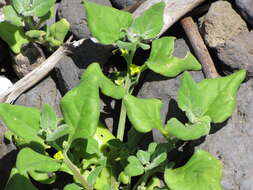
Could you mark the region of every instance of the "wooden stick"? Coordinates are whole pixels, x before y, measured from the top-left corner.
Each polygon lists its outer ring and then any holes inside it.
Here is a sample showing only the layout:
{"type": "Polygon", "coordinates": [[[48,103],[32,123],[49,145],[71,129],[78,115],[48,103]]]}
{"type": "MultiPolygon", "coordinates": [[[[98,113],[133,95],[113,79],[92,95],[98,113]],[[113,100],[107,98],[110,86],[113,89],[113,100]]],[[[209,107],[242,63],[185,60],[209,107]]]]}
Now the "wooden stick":
{"type": "MultiPolygon", "coordinates": [[[[159,36],[163,33],[171,26],[176,22],[183,16],[202,3],[207,0],[163,0],[165,3],[166,4],[164,12],[164,25],[162,30],[158,36],[159,36]]],[[[133,13],[134,17],[136,17],[153,5],[160,2],[162,0],[147,0],[139,6],[135,12],[133,13]]]]}
{"type": "Polygon", "coordinates": [[[211,57],[201,36],[196,25],[193,20],[192,17],[185,17],[187,18],[183,18],[180,22],[190,42],[197,57],[201,63],[203,67],[204,75],[205,73],[206,78],[215,78],[219,76],[216,69],[211,57]]]}
{"type": "Polygon", "coordinates": [[[2,94],[0,94],[0,102],[11,103],[24,92],[30,88],[42,79],[54,68],[57,63],[61,58],[72,50],[72,48],[78,47],[80,45],[84,42],[84,39],[71,43],[60,47],[44,62],[36,68],[31,72],[17,82],[15,84],[2,94]]]}

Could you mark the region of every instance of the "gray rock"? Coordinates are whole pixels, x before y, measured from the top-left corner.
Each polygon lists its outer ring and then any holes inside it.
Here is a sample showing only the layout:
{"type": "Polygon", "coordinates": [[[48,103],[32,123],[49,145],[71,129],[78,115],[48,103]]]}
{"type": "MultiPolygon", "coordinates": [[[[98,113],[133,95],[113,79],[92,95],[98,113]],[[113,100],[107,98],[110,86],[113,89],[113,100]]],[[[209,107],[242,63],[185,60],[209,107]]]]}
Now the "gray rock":
{"type": "Polygon", "coordinates": [[[56,87],[56,85],[53,79],[49,76],[43,80],[31,89],[27,91],[27,92],[23,94],[16,100],[15,104],[20,105],[28,106],[32,107],[36,107],[40,109],[44,104],[48,104],[52,106],[59,117],[60,115],[61,117],[61,112],[59,106],[59,102],[61,97],[60,93],[56,87]]]}
{"type": "Polygon", "coordinates": [[[227,66],[234,70],[242,69],[246,69],[248,71],[248,75],[252,77],[253,75],[253,43],[249,43],[253,41],[253,31],[249,32],[247,32],[241,33],[234,37],[228,40],[223,44],[218,46],[217,49],[218,58],[227,66]]]}
{"type": "Polygon", "coordinates": [[[252,190],[253,184],[253,173],[252,169],[253,161],[253,148],[252,144],[253,140],[253,127],[252,129],[253,121],[253,104],[252,100],[253,94],[253,80],[250,80],[246,83],[241,85],[238,95],[237,101],[237,109],[232,116],[228,121],[226,125],[215,133],[208,136],[205,141],[200,147],[206,150],[218,158],[222,161],[224,166],[222,183],[225,190],[252,190]]]}
{"type": "Polygon", "coordinates": [[[246,20],[250,23],[253,28],[253,1],[251,0],[235,0],[235,2],[237,6],[246,20]]]}
{"type": "Polygon", "coordinates": [[[90,40],[86,40],[82,45],[75,49],[72,55],[68,56],[64,56],[59,62],[56,67],[57,74],[57,78],[61,92],[64,94],[71,89],[76,86],[79,82],[80,77],[86,67],[90,64],[94,62],[98,62],[102,65],[106,62],[111,55],[112,46],[106,46],[94,43],[90,40]]]}
{"type": "Polygon", "coordinates": [[[142,1],[140,0],[110,0],[113,6],[119,9],[122,9],[134,4],[138,2],[138,1],[142,1]]]}
{"type": "Polygon", "coordinates": [[[215,47],[220,44],[224,43],[227,40],[240,33],[241,32],[248,31],[247,26],[245,22],[241,17],[232,7],[230,3],[226,1],[219,1],[212,3],[212,4],[208,12],[204,17],[205,18],[200,19],[200,29],[203,36],[206,42],[209,47],[215,47]]]}
{"type": "MultiPolygon", "coordinates": [[[[60,18],[64,18],[68,20],[68,21],[71,25],[71,30],[74,35],[78,38],[80,39],[83,38],[88,38],[90,37],[90,33],[87,27],[86,20],[85,12],[84,7],[82,4],[83,0],[62,0],[59,7],[58,11],[60,18]]],[[[111,4],[109,0],[90,0],[88,1],[104,5],[111,6],[111,4]]]]}
{"type": "MultiPolygon", "coordinates": [[[[137,96],[144,98],[157,98],[161,99],[164,105],[161,111],[162,120],[165,122],[166,121],[170,118],[173,117],[180,117],[184,115],[179,109],[177,106],[176,102],[175,102],[180,83],[181,75],[177,76],[179,77],[169,79],[161,76],[151,71],[150,70],[145,78],[145,80],[146,80],[139,92],[137,96]],[[171,114],[176,114],[174,115],[169,115],[171,114]],[[169,111],[170,113],[167,112],[169,111]]],[[[174,55],[178,57],[184,57],[189,49],[186,43],[183,39],[179,39],[175,41],[175,48],[174,55]]],[[[202,72],[200,71],[192,71],[191,73],[193,77],[196,81],[200,81],[204,78],[202,72]]],[[[164,139],[160,133],[155,130],[153,132],[154,140],[158,142],[160,142],[164,141],[164,139]]]]}

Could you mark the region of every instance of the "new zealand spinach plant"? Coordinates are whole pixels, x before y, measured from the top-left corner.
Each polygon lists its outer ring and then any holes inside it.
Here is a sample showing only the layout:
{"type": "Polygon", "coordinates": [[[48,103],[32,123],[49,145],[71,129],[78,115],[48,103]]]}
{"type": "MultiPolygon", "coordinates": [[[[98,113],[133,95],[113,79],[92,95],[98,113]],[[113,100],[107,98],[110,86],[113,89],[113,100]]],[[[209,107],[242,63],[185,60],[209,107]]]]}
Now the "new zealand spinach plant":
{"type": "Polygon", "coordinates": [[[59,21],[49,26],[45,24],[46,21],[53,17],[55,9],[55,0],[11,0],[11,4],[4,7],[3,9],[4,17],[4,21],[0,23],[0,37],[10,46],[11,50],[15,53],[20,53],[22,46],[30,42],[35,42],[53,48],[61,45],[62,44],[70,26],[66,19],[62,19],[59,21]]]}
{"type": "Polygon", "coordinates": [[[184,141],[197,139],[208,134],[212,123],[221,123],[230,117],[236,106],[236,96],[240,83],[245,79],[245,71],[241,70],[231,75],[213,79],[206,79],[198,83],[193,80],[190,74],[184,70],[200,70],[201,66],[191,53],[187,54],[185,58],[178,58],[173,55],[175,37],[164,37],[156,39],[163,26],[163,13],[165,5],[162,1],[154,5],[136,18],[129,13],[89,2],[85,2],[88,25],[95,40],[102,44],[112,44],[123,54],[128,70],[116,74],[116,78],[111,79],[104,75],[99,63],[91,63],[83,74],[80,84],[65,95],[60,102],[63,118],[58,119],[50,105],[45,105],[41,111],[35,108],[4,104],[0,104],[0,117],[9,129],[6,137],[16,143],[20,150],[17,156],[16,164],[6,185],[6,190],[21,189],[32,190],[37,189],[30,179],[47,184],[53,183],[56,179],[56,171],[65,172],[73,176],[73,181],[65,186],[63,190],[78,190],[82,189],[91,190],[116,190],[120,189],[129,190],[223,190],[220,183],[222,176],[222,163],[204,150],[196,150],[190,159],[184,166],[176,168],[174,163],[170,161],[170,153],[175,147],[175,141],[180,140],[184,141]],[[160,100],[153,98],[139,98],[132,95],[133,90],[142,74],[147,68],[166,77],[174,77],[184,71],[178,93],[177,102],[180,109],[185,112],[188,119],[188,123],[183,123],[176,118],[172,118],[165,124],[161,121],[160,110],[163,104],[160,100]],[[122,100],[119,122],[116,136],[100,123],[100,93],[115,99],[122,100]],[[153,129],[157,129],[167,139],[166,143],[150,143],[145,151],[139,148],[139,139],[142,134],[149,132],[153,129]],[[151,48],[150,56],[142,66],[133,65],[133,58],[138,48],[147,49],[151,48]],[[132,127],[126,135],[126,117],[130,120],[132,127]]]}

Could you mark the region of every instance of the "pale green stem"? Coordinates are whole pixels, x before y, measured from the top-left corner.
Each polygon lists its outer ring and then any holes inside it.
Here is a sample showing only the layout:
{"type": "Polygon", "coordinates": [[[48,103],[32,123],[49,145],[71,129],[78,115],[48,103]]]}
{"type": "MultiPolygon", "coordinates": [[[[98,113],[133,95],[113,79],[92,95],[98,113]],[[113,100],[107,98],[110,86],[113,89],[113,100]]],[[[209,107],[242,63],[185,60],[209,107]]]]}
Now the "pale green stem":
{"type": "Polygon", "coordinates": [[[83,177],[80,172],[79,168],[76,167],[71,161],[68,157],[66,152],[63,153],[64,158],[63,160],[64,162],[67,166],[72,172],[76,178],[77,178],[84,188],[84,189],[89,190],[93,190],[92,186],[91,188],[90,186],[87,182],[83,177]]]}

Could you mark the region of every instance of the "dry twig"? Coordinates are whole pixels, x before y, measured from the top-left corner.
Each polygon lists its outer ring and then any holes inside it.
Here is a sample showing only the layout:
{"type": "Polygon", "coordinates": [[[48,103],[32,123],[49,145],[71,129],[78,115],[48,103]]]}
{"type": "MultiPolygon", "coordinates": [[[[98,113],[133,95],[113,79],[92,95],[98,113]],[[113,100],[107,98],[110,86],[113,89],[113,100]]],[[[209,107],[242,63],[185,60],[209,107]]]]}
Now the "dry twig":
{"type": "Polygon", "coordinates": [[[186,17],[180,21],[183,28],[190,42],[197,57],[201,63],[203,67],[204,75],[205,73],[206,78],[215,78],[219,76],[216,69],[211,57],[201,36],[196,25],[193,20],[192,17],[186,17]]]}

